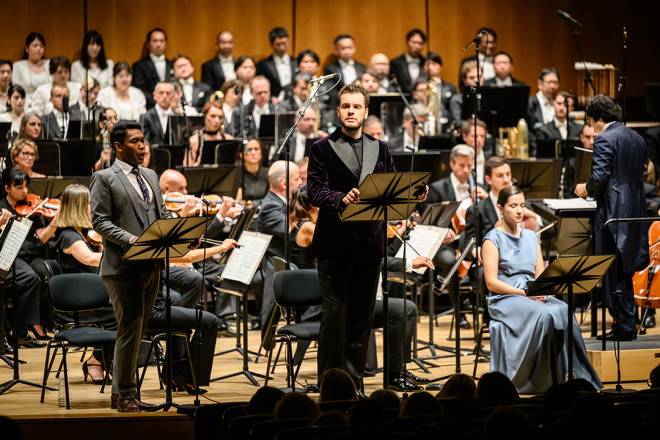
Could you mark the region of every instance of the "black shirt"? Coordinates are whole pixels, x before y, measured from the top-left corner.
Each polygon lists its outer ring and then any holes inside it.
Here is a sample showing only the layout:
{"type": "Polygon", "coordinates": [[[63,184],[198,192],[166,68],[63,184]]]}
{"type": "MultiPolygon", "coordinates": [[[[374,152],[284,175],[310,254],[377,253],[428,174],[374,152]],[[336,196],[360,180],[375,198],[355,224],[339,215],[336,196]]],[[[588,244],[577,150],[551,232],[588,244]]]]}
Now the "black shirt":
{"type": "Polygon", "coordinates": [[[243,175],[243,196],[244,200],[260,200],[264,198],[267,193],[269,188],[268,179],[268,169],[264,167],[260,167],[256,175],[244,170],[243,175]]]}
{"type": "Polygon", "coordinates": [[[316,259],[312,250],[311,245],[305,248],[300,246],[296,243],[296,238],[299,231],[303,224],[309,221],[309,219],[302,219],[295,225],[289,235],[290,245],[290,262],[295,264],[300,269],[316,269],[316,259]]]}
{"type": "Polygon", "coordinates": [[[95,252],[91,245],[85,240],[83,235],[72,227],[68,227],[59,230],[57,239],[56,240],[56,246],[58,250],[58,257],[63,273],[98,273],[98,267],[90,266],[84,264],[77,260],[73,255],[64,253],[64,250],[69,248],[78,241],[83,241],[90,251],[95,252]]]}

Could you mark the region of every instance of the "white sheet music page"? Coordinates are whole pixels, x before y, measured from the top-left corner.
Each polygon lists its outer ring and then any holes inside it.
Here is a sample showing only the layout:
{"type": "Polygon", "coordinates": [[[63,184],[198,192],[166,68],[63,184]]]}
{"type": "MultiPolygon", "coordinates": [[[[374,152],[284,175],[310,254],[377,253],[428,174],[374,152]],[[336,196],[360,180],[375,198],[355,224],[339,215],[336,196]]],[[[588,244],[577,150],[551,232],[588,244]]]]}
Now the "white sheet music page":
{"type": "Polygon", "coordinates": [[[580,198],[571,198],[569,199],[543,199],[543,203],[547,205],[550,208],[555,210],[576,209],[594,209],[598,206],[595,200],[587,200],[580,198]]]}
{"type": "Polygon", "coordinates": [[[221,276],[222,278],[239,282],[246,285],[249,285],[267,249],[272,236],[271,235],[248,231],[244,231],[237,243],[242,247],[233,249],[221,276]]]}
{"type": "Polygon", "coordinates": [[[0,270],[5,272],[9,271],[29,232],[32,224],[32,221],[24,217],[21,221],[13,221],[7,234],[4,242],[0,251],[0,270]]]}
{"type": "MultiPolygon", "coordinates": [[[[419,256],[423,256],[432,259],[440,248],[449,229],[428,225],[417,225],[410,232],[410,239],[407,241],[408,247],[406,254],[407,259],[411,260],[419,256]]],[[[403,258],[403,243],[394,257],[403,258]]],[[[426,271],[426,267],[416,269],[412,269],[415,273],[422,274],[426,271]]]]}

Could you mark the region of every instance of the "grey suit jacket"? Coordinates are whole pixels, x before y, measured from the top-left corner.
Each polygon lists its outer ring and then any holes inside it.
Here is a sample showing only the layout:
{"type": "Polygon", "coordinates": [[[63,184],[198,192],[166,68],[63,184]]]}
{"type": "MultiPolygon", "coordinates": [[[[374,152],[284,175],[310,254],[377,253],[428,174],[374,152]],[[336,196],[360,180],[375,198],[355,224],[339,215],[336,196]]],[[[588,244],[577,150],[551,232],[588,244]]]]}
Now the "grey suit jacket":
{"type": "MultiPolygon", "coordinates": [[[[45,139],[62,139],[61,130],[58,124],[55,113],[51,112],[41,118],[43,127],[42,131],[45,139]]],[[[77,120],[81,120],[80,106],[75,105],[69,108],[69,121],[77,120]]]]}
{"type": "Polygon", "coordinates": [[[159,117],[156,108],[152,106],[147,112],[140,116],[140,123],[142,124],[145,137],[150,144],[154,145],[166,144],[168,141],[167,133],[163,132],[159,117]]]}
{"type": "MultiPolygon", "coordinates": [[[[141,203],[141,198],[119,166],[115,163],[110,167],[92,174],[91,183],[91,202],[93,227],[103,238],[104,252],[100,268],[100,275],[105,276],[121,275],[142,270],[148,265],[153,266],[153,262],[130,262],[122,260],[122,255],[130,246],[129,241],[132,237],[140,235],[149,225],[141,203]]],[[[159,187],[157,174],[152,170],[141,166],[139,168],[148,185],[150,186],[155,198],[158,218],[168,217],[165,213],[163,202],[159,187]]]]}

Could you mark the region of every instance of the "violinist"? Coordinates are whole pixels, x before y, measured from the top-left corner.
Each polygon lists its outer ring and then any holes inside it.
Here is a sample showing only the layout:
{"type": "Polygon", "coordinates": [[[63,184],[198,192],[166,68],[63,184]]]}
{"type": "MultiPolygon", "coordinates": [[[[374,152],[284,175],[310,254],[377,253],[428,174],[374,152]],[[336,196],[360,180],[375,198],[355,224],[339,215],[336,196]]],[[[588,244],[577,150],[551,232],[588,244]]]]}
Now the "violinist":
{"type": "Polygon", "coordinates": [[[35,142],[27,139],[21,139],[16,141],[11,150],[11,159],[13,164],[27,174],[31,178],[42,178],[46,177],[45,175],[34,171],[33,167],[38,157],[38,148],[35,142]]]}
{"type": "MultiPolygon", "coordinates": [[[[17,321],[18,336],[19,344],[26,347],[34,347],[43,345],[37,341],[49,339],[44,327],[45,321],[40,318],[49,316],[47,306],[46,291],[39,274],[44,266],[41,260],[41,251],[45,243],[52,237],[56,230],[57,220],[57,213],[52,219],[46,218],[39,213],[35,213],[30,216],[32,223],[31,229],[19,252],[15,262],[18,297],[16,299],[15,313],[17,321]]],[[[7,211],[13,216],[21,217],[17,210],[25,214],[32,210],[32,206],[24,212],[25,202],[28,197],[28,188],[30,181],[30,176],[20,168],[16,166],[3,171],[3,179],[6,196],[0,203],[0,208],[7,211]]],[[[13,271],[9,271],[8,278],[13,280],[13,271]]],[[[8,285],[13,283],[9,280],[8,285]]]]}
{"type": "Polygon", "coordinates": [[[209,141],[228,140],[235,139],[225,132],[224,121],[224,112],[222,102],[217,100],[206,102],[203,108],[204,122],[204,128],[189,138],[190,147],[183,161],[183,166],[198,166],[201,164],[202,156],[203,142],[209,141]]]}

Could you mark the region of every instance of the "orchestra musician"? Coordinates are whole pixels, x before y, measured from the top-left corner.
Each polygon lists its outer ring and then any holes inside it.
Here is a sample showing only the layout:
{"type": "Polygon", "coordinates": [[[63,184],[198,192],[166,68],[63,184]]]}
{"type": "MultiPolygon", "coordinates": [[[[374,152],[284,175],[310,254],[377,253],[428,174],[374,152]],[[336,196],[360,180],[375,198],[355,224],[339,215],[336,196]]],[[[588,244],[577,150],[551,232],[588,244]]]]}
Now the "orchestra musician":
{"type": "Polygon", "coordinates": [[[205,104],[203,109],[204,121],[204,128],[191,136],[189,140],[190,146],[184,158],[183,166],[200,166],[202,159],[202,151],[203,143],[207,141],[230,140],[234,139],[234,137],[225,132],[224,119],[224,111],[222,101],[214,100],[205,104]]]}
{"type": "Polygon", "coordinates": [[[46,176],[33,170],[34,164],[39,159],[38,148],[35,142],[27,139],[19,139],[13,144],[11,151],[11,159],[13,164],[27,174],[31,178],[44,178],[46,176]]]}

